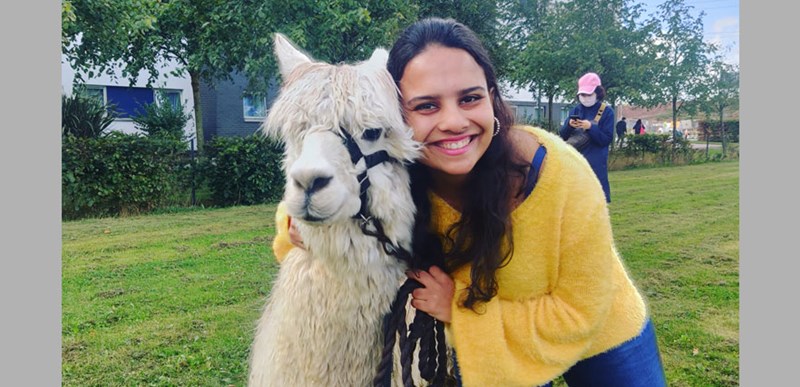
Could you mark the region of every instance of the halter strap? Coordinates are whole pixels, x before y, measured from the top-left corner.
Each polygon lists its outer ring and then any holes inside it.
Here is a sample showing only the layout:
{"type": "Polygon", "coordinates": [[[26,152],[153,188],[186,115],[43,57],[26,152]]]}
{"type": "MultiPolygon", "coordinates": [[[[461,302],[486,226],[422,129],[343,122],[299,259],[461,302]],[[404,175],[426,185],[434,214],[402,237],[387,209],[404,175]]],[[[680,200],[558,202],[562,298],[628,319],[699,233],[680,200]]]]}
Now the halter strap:
{"type": "Polygon", "coordinates": [[[358,212],[351,218],[358,219],[363,233],[377,238],[382,245],[384,250],[388,254],[393,255],[402,261],[409,262],[411,258],[410,253],[403,248],[394,244],[385,234],[382,224],[379,219],[373,217],[369,210],[367,202],[368,201],[367,192],[371,184],[368,177],[368,170],[373,167],[385,162],[398,162],[398,160],[392,157],[384,150],[378,151],[368,155],[364,155],[350,133],[344,128],[340,126],[340,131],[343,142],[350,154],[351,162],[355,165],[363,158],[365,161],[365,170],[357,176],[360,186],[359,196],[361,201],[361,207],[358,212]]]}

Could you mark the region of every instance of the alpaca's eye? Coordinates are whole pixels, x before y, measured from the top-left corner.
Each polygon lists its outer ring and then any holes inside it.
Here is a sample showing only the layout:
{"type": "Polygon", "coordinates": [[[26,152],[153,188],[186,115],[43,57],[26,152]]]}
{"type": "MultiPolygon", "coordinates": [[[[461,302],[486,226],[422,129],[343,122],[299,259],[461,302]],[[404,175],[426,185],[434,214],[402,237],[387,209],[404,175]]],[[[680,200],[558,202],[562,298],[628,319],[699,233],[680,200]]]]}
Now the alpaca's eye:
{"type": "Polygon", "coordinates": [[[382,133],[383,129],[381,128],[367,128],[369,129],[365,129],[362,135],[362,139],[364,140],[373,142],[379,139],[382,133]]]}

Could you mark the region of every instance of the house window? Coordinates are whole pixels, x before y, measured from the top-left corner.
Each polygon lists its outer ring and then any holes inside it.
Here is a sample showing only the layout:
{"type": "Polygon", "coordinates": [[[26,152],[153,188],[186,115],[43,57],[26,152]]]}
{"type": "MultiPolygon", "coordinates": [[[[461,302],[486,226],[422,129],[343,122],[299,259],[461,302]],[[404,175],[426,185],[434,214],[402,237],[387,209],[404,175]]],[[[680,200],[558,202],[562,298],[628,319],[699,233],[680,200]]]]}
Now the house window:
{"type": "Polygon", "coordinates": [[[130,119],[143,111],[143,106],[154,102],[154,96],[153,89],[132,87],[106,86],[106,95],[108,103],[116,105],[116,111],[119,119],[130,119]]]}
{"type": "Polygon", "coordinates": [[[115,106],[118,115],[117,118],[128,120],[142,112],[144,105],[156,102],[155,94],[160,92],[173,107],[179,107],[181,103],[181,90],[167,89],[160,89],[156,90],[148,88],[90,85],[85,85],[85,93],[90,96],[94,97],[105,104],[110,104],[115,106]]]}
{"type": "Polygon", "coordinates": [[[84,93],[89,96],[96,98],[105,105],[106,102],[105,91],[105,87],[99,86],[91,86],[87,85],[84,90],[84,93]]]}
{"type": "Polygon", "coordinates": [[[243,96],[243,113],[245,121],[259,121],[263,120],[266,116],[267,109],[266,106],[266,97],[262,96],[248,95],[243,96]]]}
{"type": "Polygon", "coordinates": [[[179,90],[160,89],[158,92],[164,99],[168,101],[173,108],[177,108],[181,106],[181,91],[179,90]]]}

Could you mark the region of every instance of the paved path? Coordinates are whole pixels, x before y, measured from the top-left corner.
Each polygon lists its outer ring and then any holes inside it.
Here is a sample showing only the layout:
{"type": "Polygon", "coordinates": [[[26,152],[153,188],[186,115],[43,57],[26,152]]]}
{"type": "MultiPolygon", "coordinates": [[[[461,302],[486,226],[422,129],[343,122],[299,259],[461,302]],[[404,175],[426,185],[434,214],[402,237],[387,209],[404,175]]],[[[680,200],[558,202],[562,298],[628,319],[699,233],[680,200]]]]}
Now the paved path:
{"type": "MultiPolygon", "coordinates": [[[[706,149],[706,144],[704,143],[693,143],[692,146],[695,149],[706,149]]],[[[708,144],[709,149],[719,149],[721,148],[721,144],[715,144],[711,143],[713,144],[708,144]]]]}

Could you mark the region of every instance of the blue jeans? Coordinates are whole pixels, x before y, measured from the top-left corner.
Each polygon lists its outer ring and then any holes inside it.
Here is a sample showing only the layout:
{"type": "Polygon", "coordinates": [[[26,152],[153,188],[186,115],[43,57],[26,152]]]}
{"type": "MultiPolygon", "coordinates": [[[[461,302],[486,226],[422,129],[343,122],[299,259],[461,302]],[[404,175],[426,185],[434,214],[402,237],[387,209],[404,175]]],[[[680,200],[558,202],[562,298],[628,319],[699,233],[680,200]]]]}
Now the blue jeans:
{"type": "MultiPolygon", "coordinates": [[[[563,374],[564,381],[571,387],[582,387],[591,386],[606,387],[610,386],[621,387],[666,387],[667,385],[656,339],[655,332],[652,321],[648,319],[640,335],[610,350],[578,362],[563,374]]],[[[459,387],[462,387],[460,373],[456,361],[455,370],[459,387]]],[[[551,387],[553,382],[549,382],[543,387],[551,387]]]]}

